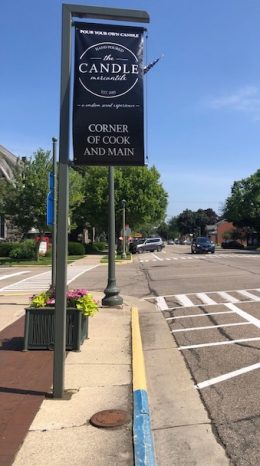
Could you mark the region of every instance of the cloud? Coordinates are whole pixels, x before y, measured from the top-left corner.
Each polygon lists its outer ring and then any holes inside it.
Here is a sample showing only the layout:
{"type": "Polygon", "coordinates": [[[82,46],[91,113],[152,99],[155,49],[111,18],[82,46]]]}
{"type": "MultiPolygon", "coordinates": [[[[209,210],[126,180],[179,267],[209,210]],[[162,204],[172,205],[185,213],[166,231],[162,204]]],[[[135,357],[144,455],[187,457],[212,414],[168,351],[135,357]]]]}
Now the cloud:
{"type": "Polygon", "coordinates": [[[244,112],[249,113],[254,115],[255,119],[260,120],[260,92],[258,88],[254,86],[246,86],[231,94],[219,96],[219,97],[209,99],[207,103],[209,108],[218,109],[230,109],[236,111],[244,112]]]}

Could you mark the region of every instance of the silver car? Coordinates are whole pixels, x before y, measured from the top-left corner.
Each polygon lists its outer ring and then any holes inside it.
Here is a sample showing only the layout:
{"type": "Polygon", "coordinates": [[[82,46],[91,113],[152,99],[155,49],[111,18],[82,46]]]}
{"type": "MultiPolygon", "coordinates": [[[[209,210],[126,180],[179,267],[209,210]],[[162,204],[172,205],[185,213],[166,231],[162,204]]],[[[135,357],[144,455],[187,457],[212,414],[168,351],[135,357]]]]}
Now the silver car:
{"type": "Polygon", "coordinates": [[[161,251],[163,247],[165,247],[164,243],[161,238],[157,238],[148,238],[141,244],[137,244],[136,248],[136,252],[138,253],[142,253],[145,251],[149,251],[154,252],[155,250],[159,252],[160,251],[161,251]]]}

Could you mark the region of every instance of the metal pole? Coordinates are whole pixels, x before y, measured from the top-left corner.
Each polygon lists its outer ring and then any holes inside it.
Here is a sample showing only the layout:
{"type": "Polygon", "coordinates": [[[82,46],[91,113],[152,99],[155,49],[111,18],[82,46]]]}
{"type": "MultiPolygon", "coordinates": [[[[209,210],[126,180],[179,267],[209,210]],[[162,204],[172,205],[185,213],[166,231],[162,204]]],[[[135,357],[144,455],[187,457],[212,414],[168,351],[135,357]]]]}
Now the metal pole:
{"type": "Polygon", "coordinates": [[[123,210],[122,208],[123,214],[123,245],[122,258],[125,259],[126,257],[126,240],[125,223],[125,207],[126,201],[124,200],[122,200],[122,202],[123,210]]]}
{"type": "Polygon", "coordinates": [[[53,147],[53,216],[52,237],[52,288],[55,288],[56,282],[56,232],[57,228],[56,228],[57,206],[57,161],[56,154],[57,138],[53,137],[52,139],[53,147]]]}
{"type": "Polygon", "coordinates": [[[107,306],[111,306],[120,305],[124,302],[121,296],[119,296],[119,290],[116,285],[115,270],[115,219],[114,196],[114,167],[110,166],[109,169],[109,178],[108,176],[109,184],[109,240],[108,263],[108,281],[106,289],[104,290],[105,296],[102,300],[102,305],[107,306]]]}
{"type": "Polygon", "coordinates": [[[66,334],[66,295],[67,273],[68,224],[68,172],[69,150],[69,136],[70,82],[70,39],[71,15],[69,10],[63,4],[62,13],[62,49],[61,72],[61,90],[60,127],[59,152],[58,200],[57,213],[57,250],[56,279],[56,295],[55,318],[54,347],[53,386],[53,394],[54,398],[62,398],[64,394],[65,358],[66,334]]]}

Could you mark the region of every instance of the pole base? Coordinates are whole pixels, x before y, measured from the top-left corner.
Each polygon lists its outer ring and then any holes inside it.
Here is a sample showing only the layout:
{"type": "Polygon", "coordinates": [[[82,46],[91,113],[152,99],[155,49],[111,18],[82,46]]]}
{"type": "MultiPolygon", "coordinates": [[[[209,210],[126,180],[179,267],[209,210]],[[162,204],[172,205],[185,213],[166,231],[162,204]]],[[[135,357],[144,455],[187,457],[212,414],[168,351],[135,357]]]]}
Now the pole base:
{"type": "Polygon", "coordinates": [[[123,304],[123,299],[119,294],[119,290],[115,287],[114,286],[110,288],[109,285],[104,291],[105,295],[101,301],[103,306],[109,306],[111,307],[123,304]]]}

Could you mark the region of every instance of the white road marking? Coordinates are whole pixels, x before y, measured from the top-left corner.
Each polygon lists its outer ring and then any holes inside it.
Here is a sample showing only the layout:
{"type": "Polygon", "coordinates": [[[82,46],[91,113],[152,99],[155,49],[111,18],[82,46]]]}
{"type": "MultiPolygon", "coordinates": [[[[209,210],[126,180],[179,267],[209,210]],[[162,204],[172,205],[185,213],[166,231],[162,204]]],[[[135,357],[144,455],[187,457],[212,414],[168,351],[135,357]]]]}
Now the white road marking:
{"type": "MultiPolygon", "coordinates": [[[[37,276],[27,278],[15,283],[6,286],[0,289],[0,292],[5,291],[24,291],[26,290],[31,291],[35,291],[46,290],[49,288],[51,281],[51,270],[47,270],[49,271],[36,275],[37,276]]],[[[99,264],[92,266],[69,266],[67,270],[67,284],[69,284],[81,275],[86,272],[98,266],[99,264]]]]}
{"type": "Polygon", "coordinates": [[[195,384],[195,388],[200,389],[211,386],[211,385],[227,380],[245,373],[250,372],[259,368],[260,368],[260,363],[256,363],[256,364],[251,365],[222,375],[197,384],[196,386],[195,384]]]}
{"type": "Polygon", "coordinates": [[[177,294],[179,295],[175,295],[175,298],[179,301],[182,306],[191,307],[195,306],[194,305],[192,301],[186,296],[188,295],[182,294],[177,294]]]}
{"type": "Polygon", "coordinates": [[[0,275],[0,280],[4,280],[12,277],[17,276],[24,274],[27,274],[31,271],[22,271],[14,273],[1,276],[0,275]]]}
{"type": "Polygon", "coordinates": [[[217,304],[214,300],[209,297],[206,293],[197,293],[196,296],[205,304],[210,304],[212,305],[217,304]]]}
{"type": "MultiPolygon", "coordinates": [[[[186,318],[203,317],[207,317],[213,315],[223,314],[227,314],[234,313],[234,311],[222,311],[218,312],[207,313],[197,314],[192,314],[181,316],[170,317],[165,319],[166,321],[169,320],[182,319],[186,318]]],[[[170,310],[170,309],[171,308],[167,309],[170,310]]]]}
{"type": "Polygon", "coordinates": [[[255,301],[260,301],[260,297],[253,294],[245,290],[237,290],[238,293],[246,297],[255,301]]]}
{"type": "Polygon", "coordinates": [[[260,328],[260,320],[251,315],[244,311],[239,308],[232,303],[225,303],[224,305],[235,312],[243,318],[249,322],[254,325],[258,328],[260,328]]]}
{"type": "Polygon", "coordinates": [[[228,293],[224,291],[218,292],[218,294],[223,298],[229,302],[234,303],[238,303],[239,301],[238,299],[232,296],[228,293]]]}
{"type": "Polygon", "coordinates": [[[184,332],[191,331],[195,331],[209,329],[214,329],[219,328],[236,326],[247,325],[251,325],[251,322],[240,322],[236,323],[233,323],[217,325],[210,326],[206,326],[189,328],[172,330],[171,333],[184,332]]]}
{"type": "Polygon", "coordinates": [[[165,259],[160,258],[160,257],[153,253],[152,252],[152,256],[156,258],[154,259],[160,260],[158,261],[162,261],[165,259]]]}
{"type": "Polygon", "coordinates": [[[156,298],[156,303],[158,307],[161,311],[166,311],[168,308],[168,306],[164,298],[165,297],[159,296],[161,297],[156,298]]]}
{"type": "Polygon", "coordinates": [[[252,337],[254,338],[242,339],[228,341],[224,341],[211,343],[199,344],[195,345],[181,346],[178,348],[176,349],[180,350],[193,349],[206,347],[224,345],[233,344],[246,342],[255,341],[259,341],[260,339],[260,337],[252,337]]]}

